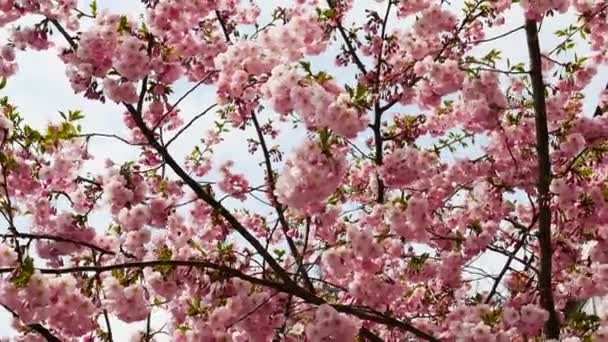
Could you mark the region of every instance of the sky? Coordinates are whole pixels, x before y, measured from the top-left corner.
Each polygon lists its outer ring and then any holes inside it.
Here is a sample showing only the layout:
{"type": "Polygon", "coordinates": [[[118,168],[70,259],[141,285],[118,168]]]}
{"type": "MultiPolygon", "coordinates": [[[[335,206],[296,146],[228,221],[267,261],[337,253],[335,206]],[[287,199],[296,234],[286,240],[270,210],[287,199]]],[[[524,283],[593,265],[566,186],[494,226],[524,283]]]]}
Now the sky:
{"type": "MultiPolygon", "coordinates": [[[[85,99],[80,94],[74,94],[65,75],[65,67],[55,53],[27,51],[18,53],[19,73],[10,79],[6,88],[0,92],[0,96],[8,95],[31,126],[42,128],[50,121],[59,121],[58,111],[82,110],[86,116],[82,125],[85,133],[108,133],[128,137],[127,131],[122,123],[123,108],[109,102],[105,104],[85,99]]],[[[246,143],[248,137],[254,137],[254,132],[250,129],[246,131],[233,130],[216,150],[215,166],[226,160],[236,160],[234,171],[244,173],[251,179],[261,180],[263,176],[262,169],[258,165],[262,160],[259,154],[252,156],[247,152],[246,143]]],[[[137,149],[110,139],[95,138],[90,145],[90,152],[97,157],[84,168],[92,171],[101,169],[105,158],[110,157],[117,162],[132,160],[139,154],[137,149]]],[[[524,31],[520,30],[504,39],[484,45],[476,49],[475,54],[481,55],[495,47],[503,52],[504,59],[509,58],[513,63],[522,62],[527,63],[528,56],[524,31]]],[[[215,118],[211,113],[194,125],[172,146],[171,151],[178,161],[182,161],[212,124],[215,118]]],[[[214,88],[207,86],[199,88],[181,104],[185,122],[214,102],[214,88]]],[[[544,22],[541,32],[541,50],[550,50],[560,42],[552,33],[573,21],[573,15],[550,17],[544,22]]],[[[327,70],[342,84],[353,80],[354,70],[336,68],[331,57],[326,54],[310,59],[314,70],[327,70]]],[[[109,8],[112,12],[138,14],[143,10],[138,0],[98,0],[99,8],[109,8]]],[[[597,99],[608,78],[604,68],[594,80],[585,103],[585,111],[591,114],[597,103],[597,99]]],[[[524,23],[523,13],[517,4],[506,16],[507,25],[488,30],[486,36],[490,37],[508,31],[524,23]]],[[[282,144],[284,152],[288,152],[305,139],[305,132],[301,129],[288,131],[273,143],[282,144]]],[[[384,8],[385,3],[372,0],[355,0],[355,9],[346,20],[360,22],[364,19],[363,8],[384,8]]],[[[484,268],[490,273],[497,272],[502,266],[502,258],[494,256],[479,260],[477,266],[484,268]]],[[[117,342],[126,340],[136,327],[112,323],[117,342]]],[[[473,158],[482,151],[478,145],[451,156],[445,155],[446,161],[458,158],[473,158]]],[[[8,314],[0,311],[0,325],[0,335],[12,333],[8,325],[8,314]]],[[[101,214],[91,221],[93,225],[98,224],[100,229],[105,229],[109,223],[107,215],[101,214]]],[[[396,21],[393,16],[389,29],[406,29],[411,21],[396,21]]],[[[420,112],[418,108],[396,107],[394,113],[415,114],[420,112]]],[[[175,89],[176,99],[192,85],[182,81],[175,89]]],[[[451,10],[459,11],[463,2],[459,0],[452,0],[451,10]]],[[[152,325],[158,327],[163,324],[163,316],[157,316],[152,325]]],[[[6,27],[0,30],[0,45],[6,40],[6,27]]],[[[257,203],[249,201],[243,205],[261,210],[257,203]]],[[[421,140],[421,145],[431,145],[435,140],[428,138],[421,140]]],[[[88,9],[88,2],[80,0],[80,8],[88,9]]],[[[272,4],[288,4],[293,1],[283,0],[272,4]]],[[[57,45],[65,46],[64,42],[57,38],[57,45]]],[[[214,181],[218,177],[216,172],[211,175],[214,181]]],[[[267,17],[269,7],[262,9],[267,17]]],[[[580,47],[579,54],[584,54],[586,50],[580,47]]],[[[258,1],[266,5],[272,2],[258,1]]]]}

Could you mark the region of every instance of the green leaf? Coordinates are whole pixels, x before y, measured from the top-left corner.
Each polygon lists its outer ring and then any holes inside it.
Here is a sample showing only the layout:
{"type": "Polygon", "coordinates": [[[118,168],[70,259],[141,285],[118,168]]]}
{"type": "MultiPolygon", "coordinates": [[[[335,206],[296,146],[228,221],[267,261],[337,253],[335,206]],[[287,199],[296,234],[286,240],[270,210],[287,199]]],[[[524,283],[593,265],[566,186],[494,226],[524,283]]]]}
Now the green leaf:
{"type": "Polygon", "coordinates": [[[124,15],[120,17],[120,20],[117,31],[120,33],[131,31],[131,28],[128,22],[128,20],[127,16],[124,16],[124,15]]]}
{"type": "MultiPolygon", "coordinates": [[[[172,251],[166,246],[162,246],[157,252],[157,259],[161,261],[170,261],[172,258],[172,251]]],[[[157,265],[153,267],[153,270],[158,272],[164,275],[166,275],[176,268],[172,265],[157,265]]]]}
{"type": "Polygon", "coordinates": [[[588,314],[581,310],[577,311],[571,312],[569,316],[566,321],[566,325],[575,331],[582,333],[588,333],[596,331],[600,325],[600,318],[596,315],[588,314]]]}
{"type": "Polygon", "coordinates": [[[0,164],[5,168],[8,170],[14,170],[18,168],[18,164],[15,160],[12,155],[8,154],[3,153],[5,152],[0,152],[0,164]]]}
{"type": "Polygon", "coordinates": [[[186,332],[191,329],[185,324],[182,324],[177,327],[177,330],[181,330],[180,331],[185,333],[186,332]]]}
{"type": "Polygon", "coordinates": [[[323,9],[317,8],[316,10],[320,20],[322,21],[326,21],[332,19],[336,17],[338,12],[337,11],[336,9],[332,8],[323,9]]]}
{"type": "Polygon", "coordinates": [[[84,118],[84,114],[82,114],[82,111],[78,110],[74,110],[76,111],[69,111],[69,121],[75,121],[80,120],[84,118]]]}
{"type": "Polygon", "coordinates": [[[408,265],[411,270],[415,272],[421,272],[426,262],[430,256],[428,253],[424,253],[421,255],[412,257],[409,262],[408,265]]]}
{"type": "Polygon", "coordinates": [[[34,266],[32,257],[27,257],[22,264],[18,267],[18,273],[10,281],[18,288],[22,288],[27,287],[32,276],[34,272],[34,266]]]}
{"type": "Polygon", "coordinates": [[[482,313],[480,317],[485,324],[491,327],[499,323],[500,321],[501,315],[501,311],[496,309],[494,310],[490,310],[492,311],[482,313]]]}
{"type": "Polygon", "coordinates": [[[354,104],[357,106],[362,107],[366,107],[368,103],[368,98],[369,92],[366,86],[360,83],[356,85],[356,87],[351,94],[352,99],[354,104]]]}
{"type": "Polygon", "coordinates": [[[306,61],[300,61],[299,63],[302,68],[310,75],[312,75],[311,63],[306,61]]]}
{"type": "Polygon", "coordinates": [[[91,11],[91,15],[94,17],[98,16],[97,15],[97,11],[98,9],[96,0],[93,0],[89,5],[89,7],[91,11]]]}
{"type": "Polygon", "coordinates": [[[273,251],[277,256],[279,259],[283,259],[282,258],[286,253],[286,251],[282,249],[274,249],[273,251]]]}
{"type": "Polygon", "coordinates": [[[1,77],[3,78],[0,81],[0,90],[4,89],[7,84],[7,79],[5,77],[1,77]]]}
{"type": "Polygon", "coordinates": [[[196,297],[190,302],[189,301],[189,306],[187,310],[187,315],[192,317],[193,316],[197,316],[204,313],[205,312],[204,308],[201,307],[201,303],[200,298],[196,297]]]}
{"type": "Polygon", "coordinates": [[[479,235],[482,231],[481,223],[480,220],[476,219],[467,226],[467,228],[471,229],[473,231],[477,234],[479,235]]]}
{"type": "Polygon", "coordinates": [[[333,79],[333,77],[327,73],[323,71],[321,71],[314,76],[314,77],[317,82],[321,84],[329,80],[333,79]]]}
{"type": "Polygon", "coordinates": [[[139,278],[139,271],[135,271],[130,273],[127,271],[120,269],[116,269],[111,271],[111,273],[113,277],[117,279],[122,286],[128,286],[132,285],[136,283],[138,278],[139,278]]]}

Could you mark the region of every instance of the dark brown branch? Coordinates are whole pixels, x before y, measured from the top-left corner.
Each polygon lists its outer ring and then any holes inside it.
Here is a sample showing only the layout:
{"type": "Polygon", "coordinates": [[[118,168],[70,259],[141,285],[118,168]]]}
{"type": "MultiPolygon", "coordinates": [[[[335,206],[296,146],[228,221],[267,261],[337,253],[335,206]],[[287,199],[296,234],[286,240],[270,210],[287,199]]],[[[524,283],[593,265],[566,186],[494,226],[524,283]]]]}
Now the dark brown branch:
{"type": "Polygon", "coordinates": [[[103,254],[107,254],[114,255],[115,253],[109,250],[100,247],[88,242],[76,240],[68,238],[46,234],[17,233],[18,234],[4,234],[0,235],[1,238],[16,238],[36,240],[49,240],[58,242],[69,243],[77,245],[86,247],[99,252],[103,254]]]}
{"type": "Polygon", "coordinates": [[[141,90],[137,109],[130,104],[124,103],[131,116],[149,143],[178,176],[189,186],[197,196],[208,204],[215,210],[267,261],[269,265],[285,283],[295,287],[299,290],[305,291],[296,284],[279,264],[265,248],[261,244],[225,207],[206,191],[192,178],[188,174],[174,159],[168,151],[156,138],[154,134],[146,125],[143,119],[141,110],[145,96],[147,85],[147,77],[145,77],[142,82],[141,90]]]}
{"type": "Polygon", "coordinates": [[[179,105],[182,102],[200,86],[208,80],[213,74],[209,73],[202,79],[193,86],[180,97],[163,115],[158,121],[156,125],[152,128],[152,131],[154,131],[162,124],[166,117],[170,115],[179,105]]]}
{"type": "Polygon", "coordinates": [[[466,43],[469,44],[478,44],[485,43],[497,40],[503,38],[516,32],[524,28],[524,25],[518,27],[504,33],[488,38],[473,41],[466,43]]]}
{"type": "Polygon", "coordinates": [[[511,253],[504,265],[502,269],[496,278],[492,287],[486,298],[485,303],[489,303],[492,299],[492,298],[497,292],[498,287],[502,279],[510,267],[510,266],[516,255],[524,244],[527,238],[526,234],[525,233],[521,239],[518,242],[511,253]]]}
{"type": "Polygon", "coordinates": [[[551,174],[551,166],[549,150],[549,136],[547,124],[544,82],[542,75],[541,56],[537,26],[535,21],[527,19],[526,24],[527,41],[530,58],[531,70],[530,74],[532,83],[535,115],[536,137],[536,144],[538,163],[537,203],[538,207],[538,238],[540,250],[540,271],[538,284],[542,307],[549,313],[549,317],[545,324],[545,336],[549,339],[559,339],[560,331],[560,323],[555,308],[552,285],[552,257],[551,224],[550,192],[551,174]]]}
{"type": "Polygon", "coordinates": [[[49,20],[64,37],[69,44],[71,48],[75,51],[77,50],[78,46],[75,41],[57,20],[49,18],[49,20]]]}
{"type": "Polygon", "coordinates": [[[265,166],[266,168],[267,180],[270,190],[270,195],[273,206],[276,210],[283,234],[284,235],[292,254],[297,263],[298,271],[302,271],[302,276],[309,291],[314,292],[314,287],[307,274],[303,270],[302,264],[304,259],[301,257],[293,240],[289,235],[289,224],[284,214],[285,209],[278,200],[275,193],[275,185],[274,172],[272,167],[270,153],[266,144],[262,129],[257,119],[255,112],[251,113],[253,123],[257,133],[261,149],[263,153],[265,166]]]}
{"type": "Polygon", "coordinates": [[[195,116],[185,125],[170,139],[169,139],[165,145],[165,147],[167,147],[172,143],[191,126],[195,122],[202,117],[208,113],[209,111],[217,106],[217,104],[213,104],[200,113],[195,116]]]}
{"type": "MultiPolygon", "coordinates": [[[[600,104],[599,103],[595,110],[594,115],[594,117],[601,116],[608,108],[600,106],[602,105],[600,104]]],[[[605,91],[608,91],[608,82],[605,87],[605,91]]]]}
{"type": "MultiPolygon", "coordinates": [[[[38,323],[34,324],[27,324],[26,326],[46,339],[46,341],[51,342],[61,342],[61,340],[52,334],[47,328],[42,325],[38,323]]],[[[14,317],[18,319],[19,319],[19,317],[17,313],[7,306],[3,304],[2,303],[2,307],[3,307],[14,317]]]]}
{"type": "MultiPolygon", "coordinates": [[[[340,34],[344,41],[348,51],[351,56],[357,67],[363,75],[367,75],[367,71],[365,66],[356,52],[356,51],[341,22],[337,22],[337,28],[340,34]]],[[[330,0],[326,0],[331,9],[335,9],[334,1],[330,0]]]]}
{"type": "Polygon", "coordinates": [[[126,144],[134,146],[142,146],[145,144],[140,144],[131,142],[124,138],[114,134],[96,133],[83,133],[85,134],[80,134],[75,137],[79,137],[87,139],[87,140],[93,137],[99,137],[110,138],[118,140],[126,144]]]}
{"type": "Polygon", "coordinates": [[[185,171],[174,159],[164,146],[161,145],[156,139],[153,132],[148,129],[140,113],[131,104],[125,104],[136,124],[140,129],[150,145],[160,154],[163,159],[172,169],[193,191],[197,196],[208,204],[215,210],[265,259],[273,270],[288,284],[293,282],[289,276],[272,256],[248,230],[220,203],[216,200],[208,193],[192,178],[185,171]]]}
{"type": "Polygon", "coordinates": [[[220,26],[227,42],[228,44],[229,42],[230,45],[231,41],[227,27],[225,21],[218,10],[216,10],[215,13],[220,24],[220,26]]]}
{"type": "MultiPolygon", "coordinates": [[[[145,77],[137,108],[130,104],[124,103],[135,122],[151,145],[171,168],[197,196],[208,204],[236,230],[262,257],[284,283],[257,278],[227,267],[210,263],[186,261],[153,261],[102,266],[85,266],[57,269],[44,269],[38,270],[44,274],[58,274],[82,272],[103,272],[126,267],[149,267],[157,265],[163,265],[186,266],[216,268],[225,274],[234,277],[238,277],[251,283],[276,289],[296,296],[311,304],[320,305],[325,304],[326,301],[303,288],[293,281],[289,275],[260,243],[222,204],[218,202],[185,172],[163,145],[157,141],[152,131],[146,125],[141,114],[141,105],[144,101],[147,79],[145,77]]],[[[333,307],[340,312],[352,315],[362,319],[382,324],[409,332],[422,339],[430,341],[439,341],[438,339],[408,323],[381,313],[375,312],[370,309],[334,304],[333,307]]],[[[11,272],[15,269],[0,268],[0,273],[11,272]]],[[[74,40],[68,35],[64,34],[65,38],[72,44],[74,40]]],[[[56,20],[53,24],[58,27],[62,27],[56,20]]]]}
{"type": "MultiPolygon", "coordinates": [[[[277,274],[286,284],[272,283],[274,287],[299,297],[313,304],[320,305],[326,303],[323,299],[318,297],[302,288],[290,278],[289,274],[284,270],[255,237],[254,238],[231,213],[200,187],[200,185],[189,176],[177,163],[164,147],[159,144],[154,137],[153,133],[147,128],[141,117],[132,106],[127,104],[127,108],[132,115],[136,123],[151,144],[179,177],[194,191],[196,195],[207,203],[215,210],[238,232],[245,238],[264,259],[277,274]]],[[[388,324],[410,332],[419,337],[431,341],[439,341],[431,335],[418,329],[412,325],[387,316],[376,317],[368,315],[365,311],[361,311],[347,306],[343,307],[339,306],[343,312],[351,314],[363,319],[368,319],[378,323],[388,324]]],[[[268,282],[268,281],[248,276],[254,281],[258,282],[263,281],[268,282]]]]}
{"type": "MultiPolygon", "coordinates": [[[[120,269],[133,268],[145,268],[159,266],[172,266],[181,267],[204,268],[212,269],[220,272],[222,276],[230,278],[239,278],[254,284],[278,290],[287,293],[291,293],[309,303],[319,305],[327,303],[321,298],[304,291],[295,291],[292,286],[271,280],[257,278],[232,268],[214,263],[200,260],[153,260],[151,261],[131,262],[119,264],[96,266],[79,266],[55,269],[37,269],[40,273],[57,275],[74,273],[93,272],[98,274],[120,269]]],[[[371,309],[351,306],[334,304],[333,306],[337,311],[355,316],[359,318],[394,327],[407,331],[425,340],[432,341],[439,341],[439,340],[407,323],[401,321],[371,309]]],[[[0,268],[0,274],[13,272],[15,268],[0,268]]]]}
{"type": "MultiPolygon", "coordinates": [[[[49,268],[37,269],[43,274],[52,274],[57,275],[73,273],[83,273],[92,272],[99,274],[116,270],[132,268],[145,268],[159,266],[167,266],[205,268],[216,270],[220,272],[224,276],[228,278],[239,278],[247,281],[253,284],[279,289],[286,292],[290,290],[284,285],[274,281],[258,278],[248,275],[230,267],[206,261],[198,260],[153,260],[149,261],[130,262],[107,265],[102,265],[78,266],[62,268],[49,268]]],[[[0,274],[13,272],[15,268],[0,268],[0,274]]]]}
{"type": "Polygon", "coordinates": [[[383,342],[384,340],[378,336],[368,329],[366,328],[361,328],[359,332],[360,336],[372,342],[383,342]]]}
{"type": "Polygon", "coordinates": [[[409,324],[370,309],[366,309],[356,308],[352,306],[340,305],[332,305],[338,311],[356,316],[363,319],[402,329],[402,330],[410,332],[419,338],[429,341],[439,342],[440,340],[425,332],[409,324]]]}
{"type": "MultiPolygon", "coordinates": [[[[387,6],[384,18],[382,23],[380,48],[378,54],[376,66],[376,99],[374,105],[374,122],[372,128],[374,133],[375,149],[375,164],[380,167],[383,163],[383,140],[381,128],[382,116],[384,112],[380,107],[381,78],[386,30],[388,20],[390,13],[392,2],[393,1],[389,0],[387,6]]],[[[378,187],[376,201],[378,203],[384,203],[385,187],[383,181],[378,174],[376,175],[377,187],[378,187]]]]}

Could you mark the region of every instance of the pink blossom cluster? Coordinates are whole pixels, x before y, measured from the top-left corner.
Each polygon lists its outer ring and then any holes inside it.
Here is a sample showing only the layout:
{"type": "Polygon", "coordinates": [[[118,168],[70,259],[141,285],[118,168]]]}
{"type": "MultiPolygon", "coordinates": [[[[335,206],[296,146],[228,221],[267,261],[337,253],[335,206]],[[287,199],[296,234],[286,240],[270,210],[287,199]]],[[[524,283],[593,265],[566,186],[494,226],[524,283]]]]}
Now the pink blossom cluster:
{"type": "Polygon", "coordinates": [[[17,64],[15,62],[15,52],[13,47],[7,45],[3,47],[0,51],[0,77],[7,78],[13,75],[17,72],[18,68],[17,64]]]}
{"type": "Polygon", "coordinates": [[[100,13],[96,20],[96,26],[92,29],[83,32],[80,39],[79,47],[76,53],[69,52],[63,56],[63,60],[68,64],[66,73],[75,92],[81,92],[86,90],[89,86],[93,77],[97,77],[101,78],[105,77],[112,67],[114,52],[118,44],[118,40],[119,34],[117,29],[120,22],[120,16],[107,13],[100,13]]]}
{"type": "Polygon", "coordinates": [[[478,78],[468,78],[464,83],[462,91],[462,103],[458,105],[453,114],[455,117],[446,118],[433,118],[428,121],[428,124],[435,124],[442,120],[449,120],[449,122],[460,122],[464,128],[472,132],[478,133],[496,128],[499,122],[499,116],[508,106],[507,100],[502,90],[500,89],[498,76],[494,73],[485,72],[478,78]]]}
{"type": "Polygon", "coordinates": [[[242,201],[246,199],[246,195],[249,190],[249,184],[246,178],[241,174],[235,174],[229,169],[235,164],[231,161],[229,161],[220,166],[220,172],[222,175],[222,179],[219,183],[219,188],[228,195],[233,197],[242,201]]]}
{"type": "Polygon", "coordinates": [[[49,41],[47,33],[37,29],[29,27],[22,28],[17,28],[13,30],[11,40],[12,38],[12,43],[16,48],[21,50],[30,49],[37,50],[39,51],[48,49],[52,46],[52,42],[49,41]]]}
{"type": "Polygon", "coordinates": [[[106,277],[103,282],[103,287],[106,298],[105,297],[104,303],[110,310],[115,315],[124,322],[132,322],[141,321],[146,319],[150,311],[145,295],[143,287],[139,284],[135,284],[127,286],[123,286],[115,277],[106,277]]]}
{"type": "Polygon", "coordinates": [[[105,192],[107,201],[111,205],[112,213],[116,214],[128,205],[142,202],[144,200],[147,189],[147,185],[139,174],[133,174],[127,175],[123,173],[117,168],[112,168],[103,179],[103,187],[108,190],[105,192]]]}
{"type": "Polygon", "coordinates": [[[590,33],[589,40],[590,45],[593,50],[599,52],[598,56],[605,56],[606,52],[608,49],[608,41],[606,38],[606,33],[608,30],[608,23],[604,19],[596,17],[600,13],[601,15],[604,4],[601,2],[586,0],[574,0],[573,5],[582,15],[589,15],[596,14],[596,16],[586,19],[585,25],[590,33]]]}
{"type": "Polygon", "coordinates": [[[381,308],[396,302],[397,299],[402,296],[404,289],[403,285],[398,282],[395,282],[383,276],[367,272],[357,272],[349,284],[348,290],[353,299],[370,307],[381,309],[381,308]]]}
{"type": "Polygon", "coordinates": [[[0,243],[0,267],[8,267],[13,266],[17,263],[18,259],[18,256],[16,252],[11,248],[7,245],[2,243],[1,245],[0,243]]]}
{"type": "Polygon", "coordinates": [[[122,41],[113,54],[113,66],[120,74],[123,77],[130,81],[136,81],[141,79],[147,75],[149,71],[148,61],[149,59],[145,44],[138,37],[128,37],[122,41]]]}
{"type": "Polygon", "coordinates": [[[322,258],[322,264],[323,268],[327,273],[330,278],[335,279],[347,279],[347,276],[351,275],[352,270],[351,266],[352,258],[353,260],[352,249],[342,246],[337,248],[329,249],[324,252],[322,258]]]}
{"type": "MultiPolygon", "coordinates": [[[[186,34],[199,23],[200,19],[205,17],[218,8],[207,1],[190,2],[174,1],[159,1],[158,5],[153,7],[146,12],[146,20],[150,27],[152,32],[157,35],[167,37],[172,37],[177,41],[183,39],[186,34]]],[[[234,6],[234,2],[222,1],[226,6],[230,6],[230,2],[234,6]]]]}
{"type": "Polygon", "coordinates": [[[444,9],[437,5],[433,5],[421,11],[421,15],[416,21],[413,26],[413,30],[420,36],[429,36],[440,32],[451,31],[456,27],[457,19],[453,13],[444,9]]]}
{"type": "Polygon", "coordinates": [[[393,151],[384,158],[379,174],[387,187],[400,188],[406,187],[417,188],[414,183],[421,182],[437,172],[432,167],[435,163],[437,158],[434,154],[411,147],[405,147],[393,151]]]}
{"type": "Polygon", "coordinates": [[[309,129],[318,128],[330,128],[336,133],[349,138],[354,138],[358,133],[366,128],[369,120],[362,111],[355,106],[347,93],[343,91],[331,80],[320,83],[308,80],[297,68],[286,65],[281,65],[274,68],[271,76],[261,90],[265,97],[277,113],[285,115],[293,111],[299,114],[306,125],[309,129]]]}
{"type": "Polygon", "coordinates": [[[332,147],[324,151],[318,142],[308,141],[295,150],[294,154],[286,161],[282,171],[276,182],[276,194],[280,202],[295,209],[305,211],[316,207],[335,191],[345,174],[346,168],[345,149],[341,147],[332,147]]]}
{"type": "Polygon", "coordinates": [[[425,200],[419,197],[412,197],[408,203],[406,208],[402,208],[401,206],[396,206],[392,211],[390,216],[391,228],[395,233],[408,239],[411,241],[420,242],[425,242],[428,238],[428,234],[425,230],[426,226],[429,222],[430,218],[427,213],[426,203],[422,202],[425,200]]]}
{"type": "Polygon", "coordinates": [[[570,5],[571,1],[569,0],[523,0],[519,3],[525,11],[527,17],[531,19],[540,20],[544,16],[545,12],[551,10],[555,10],[561,13],[566,13],[570,5]]]}
{"type": "Polygon", "coordinates": [[[306,327],[306,336],[312,341],[321,341],[342,339],[350,341],[355,339],[358,333],[360,323],[343,314],[338,313],[334,308],[327,304],[323,304],[315,311],[315,321],[306,327]]]}
{"type": "MultiPolygon", "coordinates": [[[[432,5],[427,1],[404,1],[401,3],[408,3],[399,8],[403,10],[399,15],[413,13],[420,14],[413,26],[410,30],[396,30],[394,33],[397,39],[396,49],[387,57],[391,64],[398,68],[409,68],[411,62],[427,60],[419,66],[420,71],[428,69],[433,69],[436,74],[441,80],[436,84],[441,84],[448,81],[449,75],[441,73],[441,71],[455,71],[452,61],[444,68],[439,64],[434,65],[433,59],[430,55],[441,50],[441,37],[447,33],[452,32],[455,28],[457,20],[452,12],[442,9],[440,6],[432,5]]],[[[453,79],[458,79],[463,74],[459,71],[452,75],[453,79]]]]}
{"type": "MultiPolygon", "coordinates": [[[[42,210],[37,210],[35,219],[37,225],[32,229],[36,232],[55,236],[68,238],[77,241],[89,241],[95,237],[95,231],[90,227],[84,226],[74,217],[68,212],[64,212],[53,215],[45,216],[42,210]]],[[[43,241],[37,241],[36,246],[38,255],[42,258],[56,260],[58,257],[75,253],[83,250],[81,246],[67,242],[43,241]]],[[[38,202],[39,205],[48,205],[43,199],[38,202]]],[[[49,211],[55,211],[49,208],[49,211]]]]}
{"type": "Polygon", "coordinates": [[[465,76],[463,71],[460,68],[457,61],[453,60],[449,60],[441,62],[435,62],[431,57],[427,57],[423,60],[415,65],[414,72],[419,75],[428,75],[428,79],[421,81],[418,85],[418,101],[421,106],[428,108],[436,107],[440,102],[443,96],[459,90],[462,88],[465,76]]]}
{"type": "Polygon", "coordinates": [[[39,273],[34,273],[25,288],[18,288],[12,284],[4,281],[0,282],[0,302],[14,310],[22,321],[29,324],[44,321],[53,329],[60,332],[62,336],[73,338],[82,336],[97,328],[95,317],[98,312],[96,305],[86,296],[80,292],[77,280],[72,276],[50,277],[44,276],[39,273]]]}
{"type": "MultiPolygon", "coordinates": [[[[215,71],[214,62],[215,57],[226,51],[227,47],[219,23],[207,28],[209,34],[201,35],[197,31],[201,18],[216,18],[214,7],[218,5],[203,1],[197,2],[161,1],[158,5],[149,9],[146,13],[146,22],[152,32],[157,36],[162,38],[171,51],[165,58],[153,61],[153,68],[159,73],[154,64],[158,62],[158,67],[169,68],[160,74],[172,73],[179,76],[184,71],[190,80],[199,82],[215,71]],[[178,63],[172,63],[172,59],[179,61],[187,58],[191,62],[186,64],[178,63]]],[[[222,16],[233,15],[237,2],[231,1],[222,2],[222,16]]],[[[168,77],[159,77],[163,83],[172,83],[168,77]]]]}
{"type": "Polygon", "coordinates": [[[316,15],[312,13],[299,13],[295,11],[286,25],[274,27],[262,32],[255,40],[232,46],[224,53],[219,55],[215,60],[216,69],[220,70],[217,93],[222,98],[231,97],[247,99],[251,99],[254,93],[250,90],[253,85],[249,85],[250,77],[257,77],[269,72],[276,66],[298,60],[307,55],[318,55],[326,49],[326,37],[322,28],[316,21],[316,15]]]}
{"type": "Polygon", "coordinates": [[[426,0],[416,0],[412,1],[406,0],[400,0],[398,3],[398,15],[402,17],[408,16],[412,14],[418,13],[426,9],[431,6],[430,1],[426,0]]]}

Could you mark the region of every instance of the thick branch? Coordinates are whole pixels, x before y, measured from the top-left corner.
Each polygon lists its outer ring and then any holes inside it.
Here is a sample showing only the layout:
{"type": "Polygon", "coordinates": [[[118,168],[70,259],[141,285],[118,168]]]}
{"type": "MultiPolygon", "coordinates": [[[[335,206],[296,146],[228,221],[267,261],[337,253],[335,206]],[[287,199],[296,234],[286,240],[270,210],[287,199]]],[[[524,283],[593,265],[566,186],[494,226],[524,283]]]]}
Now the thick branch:
{"type": "Polygon", "coordinates": [[[215,210],[261,255],[275,272],[287,283],[293,283],[289,276],[270,254],[252,234],[222,205],[218,202],[195,181],[186,172],[174,159],[164,146],[161,145],[156,139],[153,132],[148,129],[140,113],[131,105],[126,105],[136,124],[147,139],[149,144],[161,155],[163,159],[172,169],[194,192],[197,196],[208,204],[215,210]]]}
{"type": "MultiPolygon", "coordinates": [[[[252,283],[276,289],[298,297],[310,304],[319,305],[327,303],[324,299],[306,290],[293,281],[290,276],[253,235],[234,217],[232,213],[202,188],[175,160],[165,147],[156,138],[153,132],[146,125],[143,119],[141,111],[146,91],[147,77],[143,81],[137,108],[130,104],[124,104],[150,145],[154,148],[175,173],[196,195],[210,206],[258,252],[283,282],[278,282],[254,277],[228,267],[207,262],[173,260],[169,261],[152,261],[101,266],[85,266],[57,269],[44,269],[38,270],[44,274],[59,274],[83,272],[104,272],[119,268],[132,268],[151,267],[157,265],[169,265],[213,268],[228,276],[241,278],[252,283]]],[[[406,322],[401,321],[388,315],[365,308],[334,304],[333,307],[340,312],[352,315],[362,319],[400,329],[411,333],[421,339],[431,341],[440,341],[431,335],[406,322]]],[[[53,21],[54,25],[62,30],[64,36],[73,46],[78,47],[74,41],[65,31],[58,22],[53,21]]],[[[15,271],[11,268],[0,268],[0,273],[5,273],[15,271]]],[[[361,333],[369,337],[372,332],[362,328],[361,333]]]]}
{"type": "MultiPolygon", "coordinates": [[[[155,139],[154,135],[146,126],[141,116],[132,105],[126,104],[127,108],[131,114],[134,120],[152,147],[162,156],[165,161],[182,180],[194,191],[197,196],[208,204],[215,210],[238,232],[244,237],[265,260],[270,266],[286,284],[281,284],[275,283],[287,293],[290,293],[303,299],[312,304],[320,305],[326,303],[323,299],[318,297],[306,290],[302,288],[290,278],[289,274],[284,270],[255,237],[249,233],[235,217],[224,207],[212,197],[194,180],[185,172],[162,145],[155,139]]],[[[408,331],[421,338],[431,341],[438,341],[431,335],[418,329],[412,325],[387,316],[371,316],[365,312],[351,307],[343,307],[341,312],[349,313],[363,319],[367,319],[378,323],[387,324],[408,331]]],[[[260,281],[257,277],[253,279],[260,281]]]]}
{"type": "Polygon", "coordinates": [[[229,35],[228,29],[226,23],[219,10],[216,10],[215,13],[223,33],[228,44],[230,44],[232,43],[229,35]]]}
{"type": "MultiPolygon", "coordinates": [[[[39,273],[56,275],[89,272],[93,272],[97,274],[120,269],[133,268],[145,268],[159,266],[171,266],[201,268],[206,268],[218,271],[224,276],[228,278],[239,278],[254,284],[278,290],[285,293],[292,294],[311,304],[317,305],[326,304],[325,300],[321,298],[304,291],[298,291],[299,287],[295,288],[289,284],[285,284],[275,281],[252,276],[230,267],[202,260],[151,260],[153,261],[130,262],[126,263],[97,266],[93,265],[89,266],[81,266],[53,269],[38,269],[39,273]]],[[[355,316],[362,319],[401,329],[410,332],[416,336],[425,340],[432,341],[440,341],[431,335],[415,327],[408,323],[400,321],[394,318],[371,309],[345,305],[334,304],[333,306],[337,311],[355,316]]],[[[0,274],[14,272],[15,268],[0,268],[0,274]]],[[[361,333],[370,337],[371,332],[363,328],[361,333]]]]}
{"type": "Polygon", "coordinates": [[[549,135],[547,125],[545,91],[542,75],[540,47],[536,22],[532,20],[526,20],[526,31],[531,67],[531,76],[533,92],[536,129],[536,144],[538,164],[537,204],[538,208],[539,225],[538,237],[540,249],[540,270],[538,286],[543,308],[549,313],[549,317],[545,324],[545,336],[549,339],[558,339],[560,332],[560,323],[555,309],[552,286],[552,261],[551,228],[550,192],[551,174],[551,165],[549,151],[549,135]]]}
{"type": "MultiPolygon", "coordinates": [[[[381,166],[383,163],[383,139],[381,129],[382,115],[384,112],[381,108],[380,104],[381,80],[384,47],[387,24],[391,9],[392,1],[389,0],[387,6],[384,18],[382,23],[380,48],[378,53],[376,69],[376,99],[374,105],[374,122],[373,127],[375,146],[375,162],[377,166],[381,166]]],[[[383,203],[384,199],[385,187],[382,179],[377,174],[376,178],[377,184],[377,195],[376,199],[377,203],[383,203]]]]}
{"type": "Polygon", "coordinates": [[[64,37],[67,41],[72,49],[75,51],[77,50],[78,46],[75,41],[68,33],[59,22],[55,19],[49,19],[49,20],[64,37]]]}

